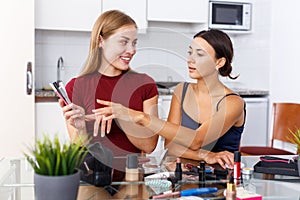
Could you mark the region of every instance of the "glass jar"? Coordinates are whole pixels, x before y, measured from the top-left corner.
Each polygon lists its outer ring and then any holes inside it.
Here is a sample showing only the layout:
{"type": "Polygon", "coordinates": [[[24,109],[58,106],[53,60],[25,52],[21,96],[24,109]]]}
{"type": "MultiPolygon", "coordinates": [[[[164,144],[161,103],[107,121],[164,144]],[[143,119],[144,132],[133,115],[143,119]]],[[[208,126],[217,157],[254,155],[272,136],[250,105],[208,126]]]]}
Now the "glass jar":
{"type": "Polygon", "coordinates": [[[254,190],[256,190],[253,184],[252,183],[253,174],[254,170],[253,168],[246,167],[242,169],[242,184],[245,190],[251,191],[253,192],[257,192],[254,190]]]}

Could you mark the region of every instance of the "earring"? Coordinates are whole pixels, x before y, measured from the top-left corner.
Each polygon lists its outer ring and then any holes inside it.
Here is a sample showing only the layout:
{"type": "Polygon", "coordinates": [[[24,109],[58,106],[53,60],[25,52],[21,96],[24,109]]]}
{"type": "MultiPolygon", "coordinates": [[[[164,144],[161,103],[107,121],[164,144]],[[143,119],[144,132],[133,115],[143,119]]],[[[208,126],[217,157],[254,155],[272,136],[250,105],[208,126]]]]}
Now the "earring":
{"type": "Polygon", "coordinates": [[[219,70],[218,66],[215,67],[216,71],[220,71],[219,70]]]}

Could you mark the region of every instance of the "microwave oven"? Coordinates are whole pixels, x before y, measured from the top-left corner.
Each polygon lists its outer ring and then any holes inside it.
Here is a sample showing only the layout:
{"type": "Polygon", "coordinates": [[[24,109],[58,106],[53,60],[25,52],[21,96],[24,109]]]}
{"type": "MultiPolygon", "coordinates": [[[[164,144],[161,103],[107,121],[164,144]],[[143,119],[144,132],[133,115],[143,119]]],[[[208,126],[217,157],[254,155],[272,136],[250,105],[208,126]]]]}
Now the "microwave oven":
{"type": "Polygon", "coordinates": [[[243,31],[249,31],[251,30],[251,26],[252,4],[248,2],[220,1],[209,1],[209,18],[208,27],[212,29],[230,30],[243,31]]]}

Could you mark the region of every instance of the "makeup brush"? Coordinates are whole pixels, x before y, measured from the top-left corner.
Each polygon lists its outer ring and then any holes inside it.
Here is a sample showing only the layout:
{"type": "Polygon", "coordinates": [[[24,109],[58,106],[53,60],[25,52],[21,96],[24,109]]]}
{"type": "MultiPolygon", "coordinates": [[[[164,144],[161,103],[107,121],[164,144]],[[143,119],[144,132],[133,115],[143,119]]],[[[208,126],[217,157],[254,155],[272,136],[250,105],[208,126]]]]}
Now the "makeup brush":
{"type": "Polygon", "coordinates": [[[200,195],[213,193],[218,191],[219,190],[215,187],[209,187],[211,188],[206,187],[208,188],[197,188],[185,190],[173,192],[172,193],[168,193],[159,195],[156,195],[151,198],[155,199],[159,199],[163,198],[163,199],[175,196],[196,196],[200,195]]]}

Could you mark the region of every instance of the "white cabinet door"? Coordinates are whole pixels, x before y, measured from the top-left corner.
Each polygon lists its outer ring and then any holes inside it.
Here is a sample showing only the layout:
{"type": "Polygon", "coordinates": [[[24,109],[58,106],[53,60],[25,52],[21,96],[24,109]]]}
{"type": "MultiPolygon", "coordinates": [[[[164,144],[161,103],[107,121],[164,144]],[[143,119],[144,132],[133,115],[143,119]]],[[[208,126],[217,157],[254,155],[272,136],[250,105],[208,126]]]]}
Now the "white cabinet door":
{"type": "Polygon", "coordinates": [[[268,121],[269,123],[268,116],[268,99],[266,98],[244,98],[244,99],[246,103],[246,119],[244,131],[242,134],[241,142],[240,146],[268,146],[268,121]]]}
{"type": "MultiPolygon", "coordinates": [[[[1,73],[0,84],[2,87],[2,94],[0,100],[1,109],[0,120],[1,127],[0,134],[1,138],[0,143],[0,158],[8,156],[20,156],[26,149],[26,145],[31,145],[34,141],[34,137],[35,133],[34,128],[34,88],[32,88],[32,94],[28,95],[26,92],[26,77],[27,63],[34,61],[34,0],[3,0],[0,4],[0,26],[1,24],[0,39],[1,73]]],[[[34,64],[32,63],[32,71],[34,71],[34,64]]]]}
{"type": "Polygon", "coordinates": [[[208,0],[191,0],[187,1],[179,0],[148,0],[147,13],[147,19],[150,21],[157,21],[176,22],[199,23],[207,23],[208,11],[208,0]]]}
{"type": "Polygon", "coordinates": [[[60,141],[67,141],[70,139],[69,138],[65,122],[61,108],[58,102],[40,102],[42,103],[37,103],[35,104],[36,116],[36,137],[38,138],[43,136],[44,134],[50,136],[50,138],[52,138],[57,134],[59,137],[60,141]]]}
{"type": "Polygon", "coordinates": [[[139,29],[139,32],[146,32],[147,24],[148,26],[147,17],[147,13],[146,15],[147,10],[146,5],[147,7],[147,1],[145,0],[102,0],[102,12],[104,12],[108,10],[116,9],[122,11],[127,14],[135,20],[139,29]]]}
{"type": "Polygon", "coordinates": [[[167,120],[170,108],[171,101],[172,97],[172,95],[159,95],[158,102],[158,110],[159,118],[165,120],[167,120]]]}
{"type": "Polygon", "coordinates": [[[35,0],[35,28],[38,29],[61,30],[87,31],[91,31],[93,25],[97,18],[101,13],[101,0],[35,0]]]}

